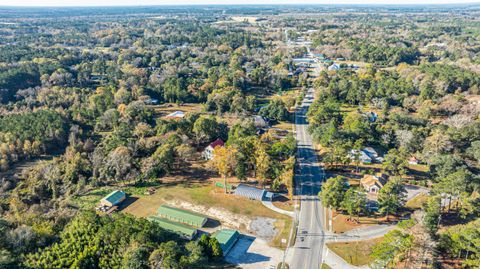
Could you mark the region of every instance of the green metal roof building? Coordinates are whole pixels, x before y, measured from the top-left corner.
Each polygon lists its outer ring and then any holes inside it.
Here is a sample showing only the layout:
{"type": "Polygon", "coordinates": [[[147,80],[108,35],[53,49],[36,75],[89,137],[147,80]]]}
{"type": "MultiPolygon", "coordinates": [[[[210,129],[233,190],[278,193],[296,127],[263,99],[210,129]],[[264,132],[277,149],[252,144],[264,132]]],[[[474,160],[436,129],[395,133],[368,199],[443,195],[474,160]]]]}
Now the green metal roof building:
{"type": "Polygon", "coordinates": [[[178,222],[200,228],[204,226],[208,219],[208,217],[204,215],[199,214],[185,210],[180,209],[163,205],[157,209],[157,215],[163,218],[173,221],[178,222]]]}
{"type": "Polygon", "coordinates": [[[156,222],[162,228],[176,233],[190,240],[196,235],[197,231],[197,230],[188,226],[178,223],[173,222],[167,219],[155,216],[151,216],[147,218],[148,220],[156,222]]]}
{"type": "Polygon", "coordinates": [[[223,230],[216,231],[212,236],[218,240],[222,249],[224,256],[228,255],[227,254],[234,245],[238,239],[240,235],[238,231],[234,230],[227,229],[223,229],[223,230]]]}
{"type": "Polygon", "coordinates": [[[119,190],[115,190],[101,200],[101,204],[103,205],[110,206],[115,206],[119,204],[125,200],[126,199],[126,195],[125,192],[119,190]]]}

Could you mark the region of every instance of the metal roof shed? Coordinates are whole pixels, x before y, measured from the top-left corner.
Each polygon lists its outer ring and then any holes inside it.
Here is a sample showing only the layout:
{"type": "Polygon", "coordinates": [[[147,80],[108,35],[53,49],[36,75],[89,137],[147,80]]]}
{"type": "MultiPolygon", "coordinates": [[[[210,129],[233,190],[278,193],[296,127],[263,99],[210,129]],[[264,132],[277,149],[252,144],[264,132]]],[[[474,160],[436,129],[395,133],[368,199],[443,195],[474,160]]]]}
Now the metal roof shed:
{"type": "Polygon", "coordinates": [[[220,244],[221,247],[223,252],[223,255],[226,256],[227,254],[234,245],[238,239],[240,235],[238,231],[234,230],[226,229],[225,229],[215,232],[212,236],[217,239],[220,244]]]}
{"type": "Polygon", "coordinates": [[[119,190],[115,190],[101,200],[101,204],[103,205],[110,206],[115,206],[119,204],[125,200],[126,199],[126,195],[125,192],[119,190]]]}
{"type": "Polygon", "coordinates": [[[192,239],[196,234],[197,230],[188,226],[178,223],[173,222],[169,220],[155,216],[149,216],[148,220],[156,222],[162,228],[173,232],[179,234],[184,237],[188,239],[192,239]]]}
{"type": "Polygon", "coordinates": [[[190,225],[198,228],[203,227],[208,220],[207,216],[184,210],[176,208],[163,205],[158,208],[157,213],[160,217],[168,219],[172,221],[178,222],[190,225]]]}
{"type": "Polygon", "coordinates": [[[257,200],[262,201],[265,197],[267,191],[263,189],[260,189],[246,185],[242,184],[239,184],[235,190],[234,194],[237,195],[245,197],[253,200],[257,200]]]}

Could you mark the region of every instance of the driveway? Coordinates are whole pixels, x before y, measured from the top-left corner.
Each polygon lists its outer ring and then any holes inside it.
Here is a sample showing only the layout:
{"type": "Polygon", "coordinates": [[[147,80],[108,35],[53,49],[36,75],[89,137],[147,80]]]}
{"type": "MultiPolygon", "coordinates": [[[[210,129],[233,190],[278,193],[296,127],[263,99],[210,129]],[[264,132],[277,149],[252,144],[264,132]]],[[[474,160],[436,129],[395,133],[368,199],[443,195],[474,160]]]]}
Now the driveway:
{"type": "Polygon", "coordinates": [[[428,194],[428,189],[425,188],[412,185],[406,185],[404,186],[407,192],[406,202],[414,198],[418,195],[423,193],[424,194],[428,194]]]}
{"type": "Polygon", "coordinates": [[[277,207],[270,201],[262,201],[262,204],[266,207],[278,213],[289,216],[293,218],[294,216],[294,212],[281,209],[277,207]]]}

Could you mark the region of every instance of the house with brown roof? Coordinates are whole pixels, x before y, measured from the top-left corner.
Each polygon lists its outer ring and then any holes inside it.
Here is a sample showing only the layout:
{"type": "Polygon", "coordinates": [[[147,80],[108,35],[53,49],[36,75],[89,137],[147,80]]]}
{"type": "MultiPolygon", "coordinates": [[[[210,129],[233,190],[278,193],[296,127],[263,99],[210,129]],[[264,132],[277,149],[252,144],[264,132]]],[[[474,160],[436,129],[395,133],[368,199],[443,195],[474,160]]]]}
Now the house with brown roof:
{"type": "Polygon", "coordinates": [[[387,181],[387,177],[380,173],[376,175],[364,175],[364,176],[360,181],[361,186],[369,193],[378,193],[381,188],[385,185],[387,181]]]}

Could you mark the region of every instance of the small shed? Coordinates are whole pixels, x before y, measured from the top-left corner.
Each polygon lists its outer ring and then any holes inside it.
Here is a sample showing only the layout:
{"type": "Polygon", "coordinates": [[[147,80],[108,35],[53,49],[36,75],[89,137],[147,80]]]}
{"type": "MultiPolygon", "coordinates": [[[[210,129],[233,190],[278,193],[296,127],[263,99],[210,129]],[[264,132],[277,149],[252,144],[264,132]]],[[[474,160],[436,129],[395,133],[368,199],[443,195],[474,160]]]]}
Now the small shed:
{"type": "Polygon", "coordinates": [[[118,205],[123,202],[126,198],[126,196],[125,192],[119,190],[115,190],[101,200],[101,205],[110,207],[118,205]]]}
{"type": "Polygon", "coordinates": [[[257,200],[261,201],[265,199],[266,197],[267,192],[265,189],[261,189],[250,186],[243,184],[239,184],[235,190],[234,194],[237,195],[245,197],[253,200],[257,200]]]}
{"type": "Polygon", "coordinates": [[[189,239],[190,241],[197,233],[197,229],[195,229],[186,225],[185,225],[171,221],[167,219],[155,216],[149,216],[148,220],[156,222],[162,228],[178,234],[185,238],[189,239]]]}
{"type": "Polygon", "coordinates": [[[226,229],[221,230],[217,231],[211,236],[217,239],[220,244],[220,245],[224,255],[225,257],[235,244],[238,239],[240,235],[238,231],[234,230],[226,229]]]}
{"type": "Polygon", "coordinates": [[[185,210],[164,205],[158,208],[157,213],[160,217],[173,221],[193,226],[199,228],[203,227],[208,220],[208,217],[204,215],[185,210]]]}

